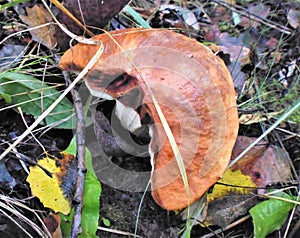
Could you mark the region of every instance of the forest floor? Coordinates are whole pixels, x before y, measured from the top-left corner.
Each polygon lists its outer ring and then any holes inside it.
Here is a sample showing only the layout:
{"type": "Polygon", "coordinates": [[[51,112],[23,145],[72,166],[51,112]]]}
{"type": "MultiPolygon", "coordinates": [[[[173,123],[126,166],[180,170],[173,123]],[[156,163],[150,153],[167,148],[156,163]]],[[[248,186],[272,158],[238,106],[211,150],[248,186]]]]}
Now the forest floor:
{"type": "MultiPolygon", "coordinates": [[[[248,138],[258,138],[280,119],[280,123],[264,138],[268,148],[275,148],[283,152],[288,163],[288,179],[273,181],[269,188],[285,189],[295,197],[299,196],[300,156],[300,107],[296,108],[290,116],[281,120],[287,112],[299,102],[300,88],[300,4],[299,0],[289,1],[246,0],[220,1],[165,1],[135,0],[130,3],[131,8],[153,28],[168,28],[192,38],[208,46],[223,59],[232,76],[236,92],[240,126],[238,134],[248,138]]],[[[151,164],[149,158],[135,157],[127,154],[120,156],[108,156],[94,144],[96,136],[92,126],[86,127],[87,145],[93,156],[94,169],[101,183],[100,212],[98,235],[103,238],[126,237],[134,236],[135,230],[138,237],[180,237],[186,224],[181,212],[166,211],[156,204],[150,192],[136,192],[112,186],[103,174],[109,162],[129,172],[151,171],[151,164]]],[[[45,120],[16,147],[17,153],[10,153],[0,164],[0,237],[31,237],[20,228],[21,226],[33,237],[42,237],[36,231],[33,224],[42,227],[38,217],[43,217],[51,212],[38,199],[33,197],[28,183],[26,179],[28,175],[25,168],[31,163],[20,163],[18,153],[25,155],[35,161],[45,151],[61,151],[67,148],[74,134],[74,130],[66,127],[61,129],[54,128],[45,120]],[[25,203],[31,210],[26,209],[19,204],[25,203]],[[23,216],[27,217],[34,224],[26,222],[23,216]],[[18,213],[11,212],[10,208],[16,209],[18,213]]],[[[57,59],[69,46],[69,38],[56,36],[56,44],[52,45],[54,39],[41,40],[41,36],[31,34],[27,29],[34,20],[23,18],[34,5],[43,6],[42,1],[32,1],[3,8],[0,12],[0,74],[7,71],[28,74],[55,86],[60,92],[65,89],[65,81],[59,68],[57,59]]],[[[18,85],[6,92],[5,82],[0,81],[0,151],[2,152],[38,118],[22,106],[20,111],[14,101],[19,92],[18,85]]],[[[235,217],[235,223],[221,225],[211,222],[212,226],[207,226],[199,218],[199,225],[195,225],[191,232],[191,237],[254,237],[254,226],[248,212],[249,208],[235,217]]],[[[83,6],[84,16],[91,15],[85,24],[111,30],[135,27],[142,24],[127,11],[123,11],[114,16],[106,16],[106,24],[96,24],[93,20],[99,12],[87,12],[91,7],[88,0],[87,6],[83,6]]],[[[300,237],[300,211],[297,205],[287,220],[275,231],[267,237],[300,237]]],[[[112,111],[112,105],[103,103],[99,106],[106,116],[112,111]]],[[[49,20],[45,18],[39,25],[46,24],[49,20]]],[[[268,174],[272,172],[272,168],[265,168],[268,174]]],[[[78,1],[64,1],[71,5],[78,1]]],[[[96,35],[100,31],[90,28],[96,35]]],[[[0,1],[3,6],[10,1],[0,1]]],[[[68,100],[72,102],[72,96],[68,94],[68,100]]],[[[116,1],[115,5],[119,4],[123,1],[116,1]]],[[[263,201],[262,197],[256,203],[263,201]]],[[[122,182],[126,183],[126,176],[122,182]]]]}

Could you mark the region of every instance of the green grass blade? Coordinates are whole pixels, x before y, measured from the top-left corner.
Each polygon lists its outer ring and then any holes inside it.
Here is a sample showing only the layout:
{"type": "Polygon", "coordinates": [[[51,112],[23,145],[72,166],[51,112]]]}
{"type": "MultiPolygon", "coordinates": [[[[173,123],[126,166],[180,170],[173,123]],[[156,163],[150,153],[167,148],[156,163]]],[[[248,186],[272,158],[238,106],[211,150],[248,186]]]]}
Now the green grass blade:
{"type": "Polygon", "coordinates": [[[14,0],[5,4],[0,5],[0,12],[1,12],[10,7],[12,7],[20,3],[23,3],[31,1],[29,0],[14,0]]]}
{"type": "Polygon", "coordinates": [[[126,5],[124,9],[126,11],[134,18],[141,27],[146,28],[151,28],[151,27],[148,22],[143,19],[133,8],[128,5],[126,5]]]}

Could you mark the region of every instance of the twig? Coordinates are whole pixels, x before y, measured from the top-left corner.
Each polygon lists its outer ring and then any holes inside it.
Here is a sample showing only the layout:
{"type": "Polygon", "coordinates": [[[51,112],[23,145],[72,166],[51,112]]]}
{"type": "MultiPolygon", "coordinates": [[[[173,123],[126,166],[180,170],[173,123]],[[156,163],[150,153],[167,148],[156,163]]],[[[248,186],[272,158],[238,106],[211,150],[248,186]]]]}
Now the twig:
{"type": "Polygon", "coordinates": [[[251,13],[246,9],[240,6],[234,5],[221,0],[212,0],[212,2],[214,2],[226,8],[243,16],[260,23],[275,29],[281,32],[289,35],[292,33],[290,29],[284,26],[278,24],[274,22],[267,19],[262,18],[252,13],[251,13]]]}
{"type": "MultiPolygon", "coordinates": [[[[72,225],[71,236],[73,238],[77,237],[82,231],[81,227],[82,213],[84,193],[84,180],[86,171],[85,162],[85,135],[84,131],[85,127],[85,122],[82,104],[81,99],[78,92],[74,88],[71,90],[72,98],[73,98],[76,117],[76,140],[77,156],[78,162],[77,173],[77,177],[76,188],[73,200],[75,201],[74,208],[74,213],[72,225]]],[[[68,71],[63,71],[63,75],[65,79],[67,85],[71,85],[70,75],[68,71]]]]}
{"type": "Polygon", "coordinates": [[[138,238],[142,238],[142,236],[137,235],[124,231],[117,230],[103,227],[98,227],[98,230],[108,232],[115,234],[124,235],[129,236],[127,237],[132,236],[138,238]]]}
{"type": "Polygon", "coordinates": [[[206,235],[202,236],[202,238],[208,238],[212,237],[229,229],[230,229],[243,222],[250,218],[250,215],[246,215],[248,216],[243,217],[240,219],[223,228],[213,231],[213,233],[210,233],[206,235]]]}

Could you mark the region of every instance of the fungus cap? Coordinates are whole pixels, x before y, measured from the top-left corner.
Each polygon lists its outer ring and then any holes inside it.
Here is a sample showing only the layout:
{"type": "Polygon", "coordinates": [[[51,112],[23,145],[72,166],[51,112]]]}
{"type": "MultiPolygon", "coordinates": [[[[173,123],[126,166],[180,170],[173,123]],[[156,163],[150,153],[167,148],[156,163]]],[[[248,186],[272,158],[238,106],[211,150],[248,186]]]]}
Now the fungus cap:
{"type": "MultiPolygon", "coordinates": [[[[134,132],[140,128],[146,116],[151,118],[149,126],[152,138],[149,147],[153,168],[151,178],[152,196],[159,205],[168,210],[180,209],[186,207],[204,194],[223,174],[229,162],[231,154],[238,132],[238,116],[236,102],[236,96],[232,79],[223,61],[206,47],[195,40],[169,30],[159,29],[125,29],[99,35],[92,38],[102,41],[104,50],[99,60],[85,77],[85,81],[93,96],[116,100],[119,106],[116,110],[123,126],[134,132]],[[157,100],[171,130],[184,162],[189,187],[189,193],[187,193],[172,148],[150,94],[148,86],[157,100]]],[[[65,70],[79,71],[84,68],[99,48],[97,45],[87,45],[80,43],[67,51],[61,58],[60,67],[65,70]]]]}

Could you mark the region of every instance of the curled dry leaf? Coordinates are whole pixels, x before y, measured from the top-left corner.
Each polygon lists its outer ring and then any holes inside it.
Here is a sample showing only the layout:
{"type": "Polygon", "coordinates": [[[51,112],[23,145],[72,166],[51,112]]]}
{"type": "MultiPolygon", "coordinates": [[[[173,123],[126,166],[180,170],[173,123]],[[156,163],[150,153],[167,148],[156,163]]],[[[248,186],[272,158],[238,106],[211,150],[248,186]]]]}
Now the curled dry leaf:
{"type": "Polygon", "coordinates": [[[266,121],[273,117],[274,116],[276,116],[284,112],[282,111],[277,111],[279,112],[262,113],[261,112],[249,114],[242,114],[239,118],[239,120],[240,124],[249,125],[255,123],[266,121]]]}
{"type": "MultiPolygon", "coordinates": [[[[31,8],[27,7],[26,9],[27,15],[20,15],[21,20],[24,22],[31,28],[43,25],[43,24],[50,23],[52,22],[52,18],[48,11],[41,6],[37,5],[32,6],[31,8]]],[[[54,35],[55,31],[55,29],[54,25],[47,25],[42,27],[41,27],[30,31],[33,40],[42,44],[51,49],[55,47],[57,43],[57,41],[54,35]]]]}
{"type": "MultiPolygon", "coordinates": [[[[105,49],[99,60],[86,76],[85,81],[91,93],[95,96],[116,101],[115,113],[124,127],[133,132],[139,129],[144,123],[149,125],[149,133],[152,137],[149,147],[153,168],[151,179],[152,187],[152,196],[161,207],[171,210],[184,208],[197,199],[213,184],[220,178],[228,165],[238,129],[238,120],[234,89],[231,77],[224,63],[207,48],[196,41],[171,31],[160,29],[125,29],[93,37],[103,42],[105,49]],[[184,161],[189,187],[189,197],[188,197],[172,148],[150,95],[149,87],[153,93],[168,123],[184,161]]],[[[60,67],[65,70],[79,71],[83,69],[100,46],[79,44],[66,52],[61,59],[60,67]]]]}

